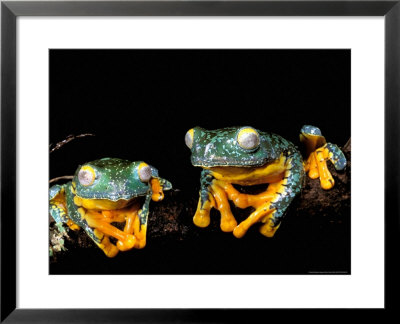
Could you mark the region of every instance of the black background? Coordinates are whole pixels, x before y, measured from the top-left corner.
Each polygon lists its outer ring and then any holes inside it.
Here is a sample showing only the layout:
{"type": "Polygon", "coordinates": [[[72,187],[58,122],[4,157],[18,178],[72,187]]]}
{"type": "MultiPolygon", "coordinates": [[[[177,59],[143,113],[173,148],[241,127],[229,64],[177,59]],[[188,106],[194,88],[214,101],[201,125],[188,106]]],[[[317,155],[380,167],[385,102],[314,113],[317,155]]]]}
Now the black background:
{"type": "MultiPolygon", "coordinates": [[[[116,157],[132,160],[143,160],[157,167],[161,176],[171,181],[174,187],[189,197],[198,197],[200,169],[191,166],[189,149],[184,145],[184,135],[190,128],[197,126],[213,129],[229,126],[251,126],[261,130],[274,132],[299,145],[298,133],[302,125],[307,124],[318,126],[328,141],[343,146],[350,137],[350,50],[50,50],[50,143],[54,144],[73,134],[92,133],[97,136],[75,140],[50,155],[50,178],[65,175],[72,175],[79,164],[103,157],[116,157]]],[[[300,229],[294,237],[285,235],[285,221],[272,241],[252,230],[241,240],[235,239],[231,233],[218,232],[218,235],[211,235],[209,229],[200,229],[193,225],[192,230],[200,233],[194,242],[172,242],[161,247],[152,245],[150,237],[145,249],[120,253],[115,259],[108,259],[100,252],[95,255],[82,254],[50,267],[50,273],[306,273],[310,271],[350,271],[349,227],[344,233],[316,232],[319,228],[300,229]]],[[[187,215],[190,222],[193,215],[187,215]]]]}

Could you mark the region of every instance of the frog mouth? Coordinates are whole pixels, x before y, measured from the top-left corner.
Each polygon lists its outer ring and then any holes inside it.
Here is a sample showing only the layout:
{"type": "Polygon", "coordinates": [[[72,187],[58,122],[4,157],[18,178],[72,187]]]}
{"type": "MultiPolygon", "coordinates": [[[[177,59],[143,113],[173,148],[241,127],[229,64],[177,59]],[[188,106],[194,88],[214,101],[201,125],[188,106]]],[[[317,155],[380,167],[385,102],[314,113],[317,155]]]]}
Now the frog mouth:
{"type": "Polygon", "coordinates": [[[140,200],[141,197],[135,197],[128,199],[123,199],[123,198],[116,200],[106,199],[86,198],[75,196],[74,202],[79,206],[86,208],[84,209],[97,210],[115,210],[124,208],[140,200]]]}

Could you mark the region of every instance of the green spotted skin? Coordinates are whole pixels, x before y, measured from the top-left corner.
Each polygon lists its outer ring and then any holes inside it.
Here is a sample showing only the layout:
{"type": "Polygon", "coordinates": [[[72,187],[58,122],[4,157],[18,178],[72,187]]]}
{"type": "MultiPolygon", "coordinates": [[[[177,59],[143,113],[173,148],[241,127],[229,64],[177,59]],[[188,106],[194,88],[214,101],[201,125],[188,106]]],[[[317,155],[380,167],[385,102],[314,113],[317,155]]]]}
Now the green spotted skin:
{"type": "Polygon", "coordinates": [[[278,226],[281,222],[288,208],[294,199],[301,191],[304,181],[305,174],[303,166],[303,160],[299,152],[298,152],[288,157],[289,166],[288,170],[290,171],[288,176],[286,178],[288,182],[282,186],[286,187],[282,193],[277,193],[277,199],[273,200],[270,206],[270,209],[276,208],[275,212],[274,210],[272,221],[274,222],[274,226],[278,226]]]}
{"type": "Polygon", "coordinates": [[[209,170],[203,169],[201,173],[200,180],[200,192],[201,206],[205,206],[204,205],[209,199],[209,195],[210,189],[209,189],[214,179],[209,170]]]}
{"type": "MultiPolygon", "coordinates": [[[[78,197],[89,199],[106,199],[114,201],[121,199],[131,199],[131,198],[145,195],[149,189],[148,183],[141,181],[138,174],[138,167],[143,161],[132,162],[127,160],[112,158],[105,158],[86,163],[83,165],[92,167],[95,171],[96,177],[93,184],[89,186],[85,186],[81,185],[78,179],[78,174],[81,168],[80,165],[77,169],[73,180],[76,185],[76,193],[78,197]]],[[[158,172],[154,167],[150,166],[153,177],[158,177],[158,172]]]]}
{"type": "MultiPolygon", "coordinates": [[[[62,224],[71,220],[80,227],[85,230],[87,234],[95,243],[99,244],[101,240],[95,235],[93,230],[81,216],[79,208],[74,202],[74,196],[86,199],[100,199],[104,200],[117,201],[121,199],[130,200],[136,197],[144,196],[145,198],[143,205],[139,213],[139,217],[141,225],[147,225],[150,201],[153,193],[149,181],[141,181],[138,172],[138,168],[144,162],[140,161],[131,162],[131,161],[115,158],[105,158],[86,163],[78,167],[75,173],[73,180],[61,186],[56,184],[49,189],[49,196],[50,214],[55,221],[60,231],[65,232],[62,224]],[[80,183],[78,175],[81,168],[90,166],[95,171],[95,178],[92,184],[85,186],[80,183]],[[64,205],[62,208],[56,199],[64,201],[64,205]]],[[[151,172],[151,177],[158,179],[164,191],[172,188],[171,183],[164,179],[159,177],[157,169],[149,165],[151,172]]]]}
{"type": "Polygon", "coordinates": [[[60,208],[57,204],[54,199],[58,194],[63,195],[64,195],[65,191],[65,186],[55,185],[50,188],[49,193],[49,198],[50,202],[49,209],[50,214],[55,221],[60,232],[65,232],[65,230],[62,224],[67,222],[68,220],[69,219],[65,208],[60,208]]]}
{"type": "Polygon", "coordinates": [[[333,164],[336,170],[342,170],[346,167],[347,163],[346,157],[345,157],[343,153],[340,149],[336,144],[328,143],[325,146],[332,155],[333,156],[329,158],[330,160],[333,164]]]}
{"type": "MultiPolygon", "coordinates": [[[[256,130],[260,137],[260,142],[259,146],[252,150],[245,149],[238,145],[237,137],[240,130],[246,127],[231,127],[215,130],[206,130],[196,126],[193,130],[193,140],[191,160],[194,166],[207,167],[224,166],[247,167],[257,167],[266,165],[277,160],[283,155],[287,160],[289,173],[283,192],[277,194],[276,198],[271,202],[270,209],[277,209],[273,213],[273,220],[275,226],[279,225],[289,206],[295,197],[300,193],[304,179],[304,175],[303,160],[301,154],[293,144],[277,134],[256,130]]],[[[200,190],[201,205],[202,207],[209,198],[209,188],[213,180],[213,178],[209,170],[203,169],[201,174],[200,185],[200,190]]]]}
{"type": "Polygon", "coordinates": [[[195,127],[194,130],[191,161],[194,166],[208,167],[219,166],[261,166],[277,159],[282,151],[293,145],[279,136],[271,133],[267,133],[259,132],[260,136],[260,144],[258,149],[254,150],[248,150],[244,149],[237,144],[237,135],[242,127],[231,127],[215,130],[206,130],[200,127],[195,127]]]}
{"type": "MultiPolygon", "coordinates": [[[[274,226],[278,226],[295,197],[300,193],[305,179],[305,173],[302,155],[292,143],[276,134],[261,131],[247,127],[230,127],[214,130],[207,130],[200,127],[196,127],[189,131],[185,140],[192,153],[191,161],[194,166],[203,167],[200,182],[200,207],[202,208],[209,199],[210,187],[214,179],[211,171],[207,168],[228,166],[235,167],[262,167],[279,160],[283,156],[285,160],[286,171],[284,177],[285,181],[281,184],[268,208],[276,210],[272,213],[272,219],[274,226]],[[239,145],[238,137],[242,129],[253,129],[259,134],[259,143],[251,149],[246,149],[239,145]]],[[[310,135],[317,145],[323,145],[330,152],[329,159],[337,170],[343,170],[347,163],[344,155],[337,145],[326,142],[319,128],[309,125],[304,125],[301,129],[301,134],[310,135]]],[[[319,148],[314,146],[313,150],[319,148]]]]}

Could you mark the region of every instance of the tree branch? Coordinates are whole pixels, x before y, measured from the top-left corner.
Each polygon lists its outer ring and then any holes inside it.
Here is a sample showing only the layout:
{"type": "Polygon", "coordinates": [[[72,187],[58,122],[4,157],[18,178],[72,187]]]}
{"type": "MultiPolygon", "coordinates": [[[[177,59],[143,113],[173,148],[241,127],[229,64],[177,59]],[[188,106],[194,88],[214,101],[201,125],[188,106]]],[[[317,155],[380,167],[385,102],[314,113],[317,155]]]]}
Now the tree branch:
{"type": "MultiPolygon", "coordinates": [[[[347,165],[345,171],[336,171],[329,162],[329,168],[335,181],[335,187],[327,191],[320,188],[319,180],[312,180],[307,176],[303,190],[297,202],[293,203],[288,213],[276,235],[280,235],[280,231],[297,231],[308,226],[315,226],[326,227],[336,230],[345,224],[349,225],[350,201],[350,180],[351,168],[350,139],[342,149],[347,159],[347,165]]],[[[196,194],[184,192],[179,190],[166,191],[164,202],[152,204],[148,222],[147,237],[155,244],[173,240],[179,241],[196,238],[202,230],[193,225],[192,219],[197,207],[198,198],[196,194]]],[[[70,250],[84,248],[99,249],[83,231],[77,232],[69,231],[69,237],[64,237],[66,247],[70,250]]],[[[220,232],[218,213],[212,209],[211,222],[207,230],[211,232],[220,232]]],[[[239,221],[249,216],[249,209],[240,209],[232,206],[232,212],[239,221]]],[[[50,226],[50,231],[54,234],[56,228],[53,222],[50,226]]],[[[261,235],[257,233],[251,233],[247,235],[261,235]]]]}
{"type": "MultiPolygon", "coordinates": [[[[86,134],[74,135],[68,135],[67,138],[59,142],[51,149],[50,150],[50,154],[51,153],[59,149],[66,144],[77,138],[80,138],[90,136],[95,136],[94,134],[88,133],[84,133],[86,134]]],[[[50,144],[49,147],[50,149],[51,148],[52,144],[50,144]]]]}

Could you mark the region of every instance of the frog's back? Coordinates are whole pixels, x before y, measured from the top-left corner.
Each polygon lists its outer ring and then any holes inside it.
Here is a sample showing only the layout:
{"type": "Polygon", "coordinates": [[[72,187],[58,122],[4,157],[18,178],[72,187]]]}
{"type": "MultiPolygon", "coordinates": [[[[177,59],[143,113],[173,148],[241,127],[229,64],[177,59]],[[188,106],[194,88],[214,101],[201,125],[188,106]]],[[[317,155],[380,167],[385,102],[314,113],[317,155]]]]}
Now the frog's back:
{"type": "Polygon", "coordinates": [[[97,167],[107,169],[114,169],[112,170],[118,169],[122,169],[126,168],[131,167],[134,162],[131,162],[131,161],[118,158],[111,158],[107,157],[89,162],[91,164],[97,167]]]}
{"type": "Polygon", "coordinates": [[[282,153],[287,153],[290,155],[300,155],[300,153],[295,145],[291,142],[279,135],[274,133],[266,132],[260,132],[260,135],[262,139],[262,142],[269,142],[271,148],[272,147],[273,148],[275,157],[279,157],[282,153]]]}

